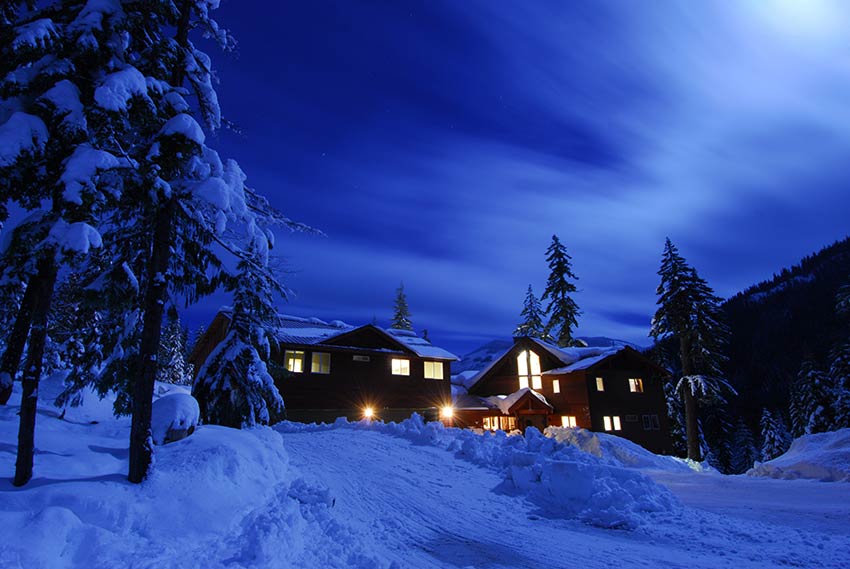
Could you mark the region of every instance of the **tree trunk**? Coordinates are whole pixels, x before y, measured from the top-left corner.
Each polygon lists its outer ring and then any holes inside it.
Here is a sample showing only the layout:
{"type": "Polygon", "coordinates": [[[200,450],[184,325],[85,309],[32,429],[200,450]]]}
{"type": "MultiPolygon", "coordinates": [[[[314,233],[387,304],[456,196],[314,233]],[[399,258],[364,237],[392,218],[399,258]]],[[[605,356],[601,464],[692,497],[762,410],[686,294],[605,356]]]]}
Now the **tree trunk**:
{"type": "Polygon", "coordinates": [[[146,478],[150,464],[153,450],[152,446],[151,423],[152,400],[157,369],[157,354],[160,340],[163,315],[168,283],[166,275],[171,256],[172,234],[175,206],[173,199],[168,201],[158,214],[155,223],[151,253],[148,265],[148,284],[144,300],[144,309],[143,325],[139,356],[139,371],[134,384],[133,393],[128,480],[134,483],[140,483],[146,478]]]}
{"type": "Polygon", "coordinates": [[[34,435],[37,410],[38,386],[41,374],[43,357],[47,332],[47,322],[58,270],[53,249],[42,254],[38,264],[38,273],[29,281],[27,289],[33,288],[32,326],[22,380],[23,388],[20,415],[16,469],[13,485],[20,486],[25,484],[32,478],[34,447],[34,435]]]}
{"type": "MultiPolygon", "coordinates": [[[[687,452],[688,458],[697,462],[701,461],[701,454],[699,436],[698,413],[698,406],[688,381],[686,381],[683,386],[684,409],[685,413],[687,452]]],[[[680,355],[682,363],[682,375],[686,378],[693,373],[690,356],[690,345],[687,338],[683,337],[680,340],[680,355]]]]}
{"type": "Polygon", "coordinates": [[[6,350],[0,363],[0,405],[6,405],[12,392],[12,383],[17,373],[21,358],[25,347],[31,324],[35,293],[34,276],[27,284],[13,327],[8,337],[6,350]]]}

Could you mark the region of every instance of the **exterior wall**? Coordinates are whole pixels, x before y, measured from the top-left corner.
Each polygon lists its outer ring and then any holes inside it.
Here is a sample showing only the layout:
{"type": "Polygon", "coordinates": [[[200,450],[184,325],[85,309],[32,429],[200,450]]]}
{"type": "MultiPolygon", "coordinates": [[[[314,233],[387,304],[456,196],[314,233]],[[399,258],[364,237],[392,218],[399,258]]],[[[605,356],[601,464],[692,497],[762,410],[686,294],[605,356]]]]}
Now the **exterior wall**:
{"type": "Polygon", "coordinates": [[[450,385],[450,362],[443,362],[444,380],[426,379],[424,375],[424,362],[430,360],[400,353],[375,352],[324,345],[281,346],[272,356],[272,375],[286,405],[288,419],[309,421],[333,419],[329,413],[354,419],[361,418],[364,407],[374,408],[376,418],[392,420],[389,416],[390,410],[405,410],[402,417],[395,413],[393,418],[405,418],[414,411],[418,412],[451,404],[450,385]],[[285,350],[298,350],[305,352],[304,373],[292,373],[285,369],[285,350]],[[330,353],[330,374],[321,374],[310,371],[313,352],[330,353]],[[410,376],[391,375],[391,361],[394,357],[410,360],[410,376]],[[354,360],[354,355],[369,357],[367,362],[354,360]]]}
{"type": "Polygon", "coordinates": [[[562,416],[575,416],[578,428],[592,429],[592,425],[588,392],[584,373],[578,373],[555,375],[543,375],[543,394],[554,408],[553,412],[549,417],[549,426],[562,426],[562,416]],[[560,393],[554,393],[553,384],[555,380],[559,381],[560,393]]]}
{"type": "Polygon", "coordinates": [[[592,431],[604,432],[604,416],[619,416],[622,430],[608,432],[628,439],[657,454],[672,454],[672,445],[669,434],[669,424],[666,413],[666,402],[663,390],[663,378],[650,366],[644,365],[632,358],[620,354],[603,364],[587,371],[585,381],[589,397],[592,431]],[[658,416],[659,429],[644,429],[643,415],[658,416]],[[643,380],[644,391],[640,393],[630,391],[628,378],[639,378],[643,380]],[[596,377],[603,377],[604,391],[596,391],[596,377]]]}

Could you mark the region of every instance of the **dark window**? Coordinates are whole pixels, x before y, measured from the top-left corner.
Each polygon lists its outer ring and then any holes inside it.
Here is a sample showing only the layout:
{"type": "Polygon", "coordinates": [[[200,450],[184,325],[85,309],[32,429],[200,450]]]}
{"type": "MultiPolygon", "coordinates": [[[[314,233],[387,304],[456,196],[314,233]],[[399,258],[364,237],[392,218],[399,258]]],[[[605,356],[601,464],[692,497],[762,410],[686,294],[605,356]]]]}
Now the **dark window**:
{"type": "Polygon", "coordinates": [[[660,430],[660,424],[658,415],[642,415],[643,429],[645,430],[660,430]]]}

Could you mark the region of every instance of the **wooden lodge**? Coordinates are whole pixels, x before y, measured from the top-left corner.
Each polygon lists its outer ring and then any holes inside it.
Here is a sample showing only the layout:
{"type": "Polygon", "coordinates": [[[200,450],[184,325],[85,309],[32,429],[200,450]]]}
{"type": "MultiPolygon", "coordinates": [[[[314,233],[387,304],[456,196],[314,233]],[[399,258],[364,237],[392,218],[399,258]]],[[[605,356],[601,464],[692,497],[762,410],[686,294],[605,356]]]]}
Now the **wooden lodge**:
{"type": "MultiPolygon", "coordinates": [[[[416,412],[428,419],[438,419],[441,409],[451,407],[450,362],[458,359],[454,355],[432,344],[412,331],[381,328],[373,325],[351,326],[339,321],[325,322],[316,318],[309,319],[285,316],[277,333],[278,343],[272,348],[269,370],[285,403],[287,420],[306,422],[329,422],[339,417],[357,420],[368,417],[390,421],[404,420],[416,412]]],[[[229,322],[227,312],[219,312],[189,358],[197,372],[216,346],[224,339],[229,322]]]]}
{"type": "Polygon", "coordinates": [[[534,426],[541,430],[548,426],[574,426],[624,437],[656,453],[667,454],[672,452],[663,386],[663,380],[669,373],[632,348],[624,345],[601,348],[561,348],[535,338],[522,337],[514,339],[514,345],[467,381],[467,392],[455,396],[454,422],[457,426],[509,430],[534,426]]]}

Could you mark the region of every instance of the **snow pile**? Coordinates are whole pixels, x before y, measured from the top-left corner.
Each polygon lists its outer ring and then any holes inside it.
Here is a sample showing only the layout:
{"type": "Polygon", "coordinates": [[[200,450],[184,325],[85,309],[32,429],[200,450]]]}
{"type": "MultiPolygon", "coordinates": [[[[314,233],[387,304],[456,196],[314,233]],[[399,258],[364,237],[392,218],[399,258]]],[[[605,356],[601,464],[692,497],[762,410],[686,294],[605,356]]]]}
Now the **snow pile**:
{"type": "Polygon", "coordinates": [[[620,467],[684,472],[694,470],[687,461],[674,457],[657,455],[624,438],[604,433],[598,433],[580,428],[548,427],[544,432],[545,436],[550,437],[561,443],[573,446],[587,453],[597,457],[607,464],[620,467]]]}
{"type": "Polygon", "coordinates": [[[522,494],[538,507],[542,515],[575,519],[598,527],[632,529],[640,526],[652,515],[679,511],[679,501],[665,488],[639,472],[611,464],[574,446],[562,444],[552,438],[543,436],[536,428],[527,428],[525,436],[508,436],[503,432],[478,434],[472,431],[445,427],[439,422],[425,423],[418,414],[400,423],[390,423],[362,421],[351,423],[341,418],[331,425],[306,425],[284,422],[274,427],[281,432],[298,432],[333,429],[369,429],[404,438],[416,444],[434,446],[456,453],[457,457],[486,468],[494,469],[505,477],[504,490],[522,494]]]}
{"type": "MultiPolygon", "coordinates": [[[[42,383],[44,400],[37,421],[34,479],[20,490],[12,487],[9,476],[14,470],[14,446],[0,445],[0,526],[6,529],[0,544],[0,568],[31,569],[70,567],[149,567],[172,568],[195,567],[215,568],[234,567],[271,568],[288,567],[386,567],[390,564],[374,557],[365,544],[369,541],[335,518],[335,499],[325,487],[307,483],[291,467],[281,436],[268,428],[237,430],[216,426],[201,426],[192,437],[155,449],[155,462],[148,480],[138,486],[127,482],[129,419],[121,418],[93,424],[63,419],[49,400],[61,388],[61,376],[55,376],[42,383]]],[[[17,382],[10,404],[0,407],[0,441],[15,441],[21,386],[17,382]]],[[[85,398],[76,410],[82,413],[112,402],[85,398]]],[[[158,400],[180,398],[179,390],[158,400]]]]}
{"type": "Polygon", "coordinates": [[[151,429],[154,443],[160,445],[164,444],[169,431],[185,431],[187,435],[193,433],[198,424],[200,415],[199,406],[197,400],[189,394],[183,393],[171,393],[161,397],[153,402],[152,409],[151,429]]]}
{"type": "Polygon", "coordinates": [[[850,427],[836,431],[802,436],[794,441],[786,453],[770,461],[757,464],[746,473],[750,476],[790,479],[804,478],[832,482],[841,481],[850,482],[850,427]]]}

